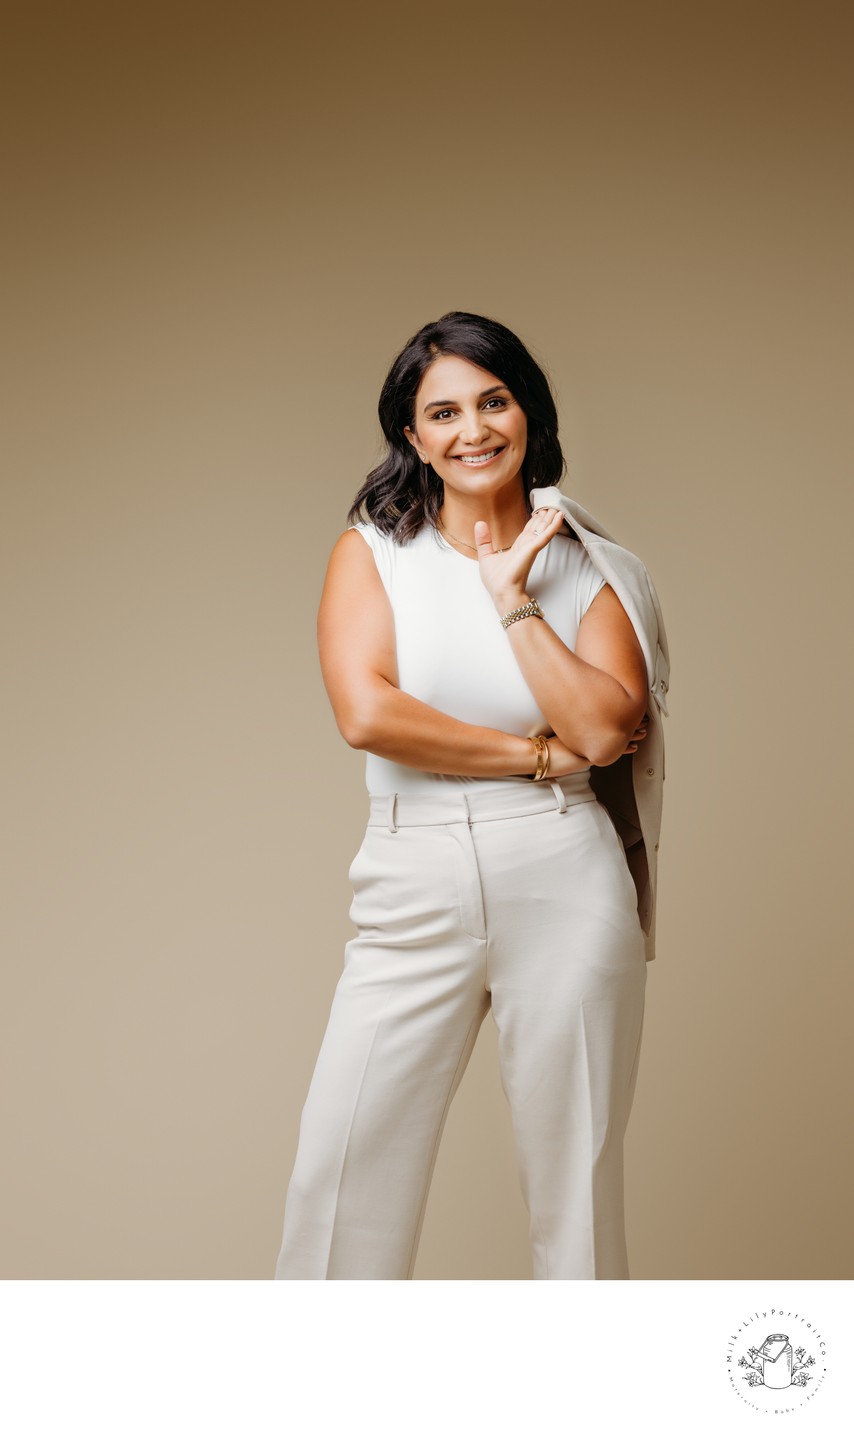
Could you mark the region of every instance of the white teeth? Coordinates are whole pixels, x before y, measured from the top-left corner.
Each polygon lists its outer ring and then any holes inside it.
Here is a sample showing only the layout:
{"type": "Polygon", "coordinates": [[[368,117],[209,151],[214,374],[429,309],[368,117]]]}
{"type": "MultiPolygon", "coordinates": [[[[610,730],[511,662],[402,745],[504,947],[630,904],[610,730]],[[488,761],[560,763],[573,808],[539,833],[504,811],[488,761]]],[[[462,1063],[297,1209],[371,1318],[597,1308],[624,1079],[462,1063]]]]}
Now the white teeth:
{"type": "Polygon", "coordinates": [[[454,456],[460,458],[463,463],[474,465],[486,462],[498,453],[500,449],[495,449],[485,454],[471,457],[465,456],[454,456]]]}

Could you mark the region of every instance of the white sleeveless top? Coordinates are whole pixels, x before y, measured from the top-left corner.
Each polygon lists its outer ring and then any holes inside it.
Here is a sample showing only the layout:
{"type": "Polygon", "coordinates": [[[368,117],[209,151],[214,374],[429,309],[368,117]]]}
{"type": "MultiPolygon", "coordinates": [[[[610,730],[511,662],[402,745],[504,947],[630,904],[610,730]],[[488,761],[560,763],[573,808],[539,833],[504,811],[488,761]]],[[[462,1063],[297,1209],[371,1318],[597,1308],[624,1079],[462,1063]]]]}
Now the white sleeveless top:
{"type": "MultiPolygon", "coordinates": [[[[481,581],[478,560],[461,555],[427,522],[407,545],[399,545],[369,522],[349,526],[358,530],[371,548],[394,615],[399,688],[457,720],[528,737],[550,728],[523,676],[490,595],[481,581]]],[[[590,603],[606,582],[579,542],[560,532],[536,555],[524,589],[539,601],[548,622],[568,648],[573,650],[580,621],[590,603]]],[[[398,764],[370,752],[366,756],[366,785],[370,795],[417,794],[528,784],[525,776],[474,776],[438,774],[398,764]]]]}

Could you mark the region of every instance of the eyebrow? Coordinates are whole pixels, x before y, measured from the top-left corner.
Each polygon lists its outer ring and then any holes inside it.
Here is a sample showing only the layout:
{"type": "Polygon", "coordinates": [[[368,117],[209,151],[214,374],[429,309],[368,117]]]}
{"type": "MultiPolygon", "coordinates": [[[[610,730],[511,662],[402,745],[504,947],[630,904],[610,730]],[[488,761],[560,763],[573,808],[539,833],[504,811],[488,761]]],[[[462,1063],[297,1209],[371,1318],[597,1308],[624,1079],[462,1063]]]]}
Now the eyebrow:
{"type": "MultiPolygon", "coordinates": [[[[430,409],[434,407],[439,407],[452,406],[457,401],[451,400],[437,400],[428,402],[424,407],[425,414],[430,409]]],[[[482,399],[494,393],[499,390],[505,390],[509,393],[508,385],[502,384],[498,384],[482,391],[478,397],[482,399]]]]}

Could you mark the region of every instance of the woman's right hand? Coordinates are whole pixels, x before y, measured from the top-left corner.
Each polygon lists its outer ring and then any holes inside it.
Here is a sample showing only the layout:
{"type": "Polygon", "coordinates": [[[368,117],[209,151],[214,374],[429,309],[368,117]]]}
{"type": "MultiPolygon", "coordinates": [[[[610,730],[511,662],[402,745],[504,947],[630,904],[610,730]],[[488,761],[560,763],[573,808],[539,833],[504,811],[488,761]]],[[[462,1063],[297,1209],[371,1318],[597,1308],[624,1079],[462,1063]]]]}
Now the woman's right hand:
{"type": "Polygon", "coordinates": [[[647,735],[649,718],[648,714],[644,713],[639,725],[634,731],[623,753],[631,753],[636,751],[639,744],[647,735]]]}
{"type": "Polygon", "coordinates": [[[549,753],[548,777],[561,777],[590,767],[589,760],[573,751],[561,740],[556,735],[546,733],[546,737],[549,753]]]}

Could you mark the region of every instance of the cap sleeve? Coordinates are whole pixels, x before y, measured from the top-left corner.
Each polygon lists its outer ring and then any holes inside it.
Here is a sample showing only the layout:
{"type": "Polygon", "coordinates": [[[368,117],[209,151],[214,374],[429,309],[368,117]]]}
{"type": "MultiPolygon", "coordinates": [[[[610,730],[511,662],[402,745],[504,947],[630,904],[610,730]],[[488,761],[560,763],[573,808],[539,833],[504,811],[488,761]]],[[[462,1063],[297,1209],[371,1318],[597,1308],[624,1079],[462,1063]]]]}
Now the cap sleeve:
{"type": "Polygon", "coordinates": [[[585,548],[579,543],[576,592],[577,620],[579,624],[584,614],[596,596],[605,585],[607,581],[594,564],[585,548]]]}
{"type": "Polygon", "coordinates": [[[394,557],[393,544],[391,540],[377,529],[371,522],[360,522],[349,526],[352,529],[357,529],[373,552],[375,562],[385,589],[390,597],[392,590],[394,557]]]}

